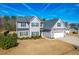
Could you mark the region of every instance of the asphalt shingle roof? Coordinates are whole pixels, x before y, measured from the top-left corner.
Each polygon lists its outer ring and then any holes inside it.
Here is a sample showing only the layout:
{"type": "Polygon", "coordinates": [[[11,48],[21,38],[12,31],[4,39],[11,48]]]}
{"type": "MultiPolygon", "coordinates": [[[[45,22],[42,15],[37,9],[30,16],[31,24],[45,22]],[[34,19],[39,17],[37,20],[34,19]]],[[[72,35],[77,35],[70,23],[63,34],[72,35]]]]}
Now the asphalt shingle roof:
{"type": "Polygon", "coordinates": [[[18,16],[17,18],[17,22],[30,22],[32,19],[33,18],[36,16],[18,16]]]}
{"type": "MultiPolygon", "coordinates": [[[[39,20],[41,20],[41,22],[43,22],[44,25],[44,29],[51,29],[59,19],[58,18],[55,18],[51,20],[45,20],[44,22],[42,19],[39,18],[39,20]],[[50,25],[49,25],[50,24],[50,25]]],[[[20,19],[17,19],[17,22],[30,22],[32,20],[32,18],[34,18],[35,16],[19,16],[18,18],[20,18],[20,19]],[[22,17],[20,18],[20,17],[22,17]],[[21,18],[23,18],[21,19],[21,18]]]]}
{"type": "Polygon", "coordinates": [[[59,19],[57,18],[55,18],[51,20],[46,20],[44,23],[44,29],[51,29],[59,19]],[[49,26],[49,24],[50,24],[50,25],[49,26]]]}
{"type": "MultiPolygon", "coordinates": [[[[30,22],[32,19],[33,18],[37,16],[18,16],[17,18],[17,22],[30,22]],[[21,18],[22,18],[22,19],[21,20],[21,18]]],[[[38,18],[43,24],[43,20],[42,19],[38,17],[38,18]]]]}

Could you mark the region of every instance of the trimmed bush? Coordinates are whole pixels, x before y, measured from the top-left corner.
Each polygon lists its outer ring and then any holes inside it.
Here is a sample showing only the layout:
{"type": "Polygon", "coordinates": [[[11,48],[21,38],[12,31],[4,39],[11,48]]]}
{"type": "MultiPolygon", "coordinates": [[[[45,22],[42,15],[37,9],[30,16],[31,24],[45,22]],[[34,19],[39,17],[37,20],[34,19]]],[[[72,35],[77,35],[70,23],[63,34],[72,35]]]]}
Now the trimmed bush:
{"type": "Polygon", "coordinates": [[[12,47],[16,46],[17,42],[17,38],[16,34],[11,34],[13,35],[9,35],[5,36],[1,35],[3,37],[0,37],[0,47],[3,49],[8,49],[12,47]]]}
{"type": "Polygon", "coordinates": [[[14,39],[17,39],[17,35],[18,34],[14,33],[12,35],[14,39]]]}
{"type": "Polygon", "coordinates": [[[36,39],[34,40],[39,39],[43,37],[40,36],[33,36],[30,38],[36,39]]]}

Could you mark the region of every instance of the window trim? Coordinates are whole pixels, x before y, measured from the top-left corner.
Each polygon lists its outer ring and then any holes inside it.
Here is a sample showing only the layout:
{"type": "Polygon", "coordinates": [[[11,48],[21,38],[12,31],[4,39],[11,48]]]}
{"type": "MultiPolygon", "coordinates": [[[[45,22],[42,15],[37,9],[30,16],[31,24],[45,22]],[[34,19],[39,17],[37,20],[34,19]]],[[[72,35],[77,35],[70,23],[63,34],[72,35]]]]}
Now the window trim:
{"type": "Polygon", "coordinates": [[[28,31],[20,31],[20,36],[28,36],[28,34],[29,36],[28,31]]]}
{"type": "Polygon", "coordinates": [[[35,22],[31,23],[31,26],[34,27],[38,27],[39,25],[39,23],[33,23],[35,22]]]}
{"type": "Polygon", "coordinates": [[[57,23],[57,27],[61,27],[61,23],[57,23]]]}
{"type": "Polygon", "coordinates": [[[39,36],[39,32],[31,32],[32,36],[39,36]]]}
{"type": "Polygon", "coordinates": [[[26,27],[26,22],[21,22],[21,27],[26,27]]]}

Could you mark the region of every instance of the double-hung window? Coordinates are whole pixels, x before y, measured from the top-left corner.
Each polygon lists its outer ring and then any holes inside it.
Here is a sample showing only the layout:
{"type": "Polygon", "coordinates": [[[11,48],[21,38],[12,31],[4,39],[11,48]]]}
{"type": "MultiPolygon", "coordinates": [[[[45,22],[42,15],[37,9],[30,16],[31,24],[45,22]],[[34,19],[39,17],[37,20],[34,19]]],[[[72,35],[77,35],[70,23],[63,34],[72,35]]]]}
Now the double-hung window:
{"type": "Polygon", "coordinates": [[[32,32],[32,36],[39,36],[39,32],[32,32]]]}
{"type": "Polygon", "coordinates": [[[39,25],[39,23],[32,23],[32,27],[38,27],[39,25]]]}
{"type": "Polygon", "coordinates": [[[57,26],[60,27],[61,27],[61,23],[57,23],[57,26]]]}
{"type": "Polygon", "coordinates": [[[26,27],[26,23],[24,22],[25,23],[21,23],[21,27],[26,27]]]}
{"type": "Polygon", "coordinates": [[[42,24],[41,22],[40,27],[43,27],[43,23],[42,24]]]}
{"type": "Polygon", "coordinates": [[[28,32],[24,31],[21,31],[20,34],[20,36],[28,36],[28,32]]]}

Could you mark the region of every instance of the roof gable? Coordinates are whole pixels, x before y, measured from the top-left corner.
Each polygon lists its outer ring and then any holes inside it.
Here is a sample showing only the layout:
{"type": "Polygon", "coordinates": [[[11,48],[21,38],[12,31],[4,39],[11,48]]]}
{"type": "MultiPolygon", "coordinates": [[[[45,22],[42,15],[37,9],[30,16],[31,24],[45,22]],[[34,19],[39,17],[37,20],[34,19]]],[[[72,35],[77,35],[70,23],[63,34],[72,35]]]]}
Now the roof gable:
{"type": "Polygon", "coordinates": [[[34,16],[17,16],[17,22],[30,22],[31,20],[34,16]]]}
{"type": "Polygon", "coordinates": [[[36,17],[34,16],[25,16],[26,20],[29,22],[34,18],[36,17]]]}
{"type": "Polygon", "coordinates": [[[56,23],[59,19],[57,18],[53,18],[55,19],[45,21],[44,24],[44,29],[51,29],[56,23]],[[49,24],[50,24],[50,25],[49,26],[49,24]]]}
{"type": "Polygon", "coordinates": [[[65,28],[65,24],[64,23],[60,18],[53,27],[54,28],[65,28]],[[58,23],[60,23],[60,26],[58,26],[58,23]]]}
{"type": "Polygon", "coordinates": [[[36,19],[40,22],[42,21],[37,17],[36,16],[34,17],[29,21],[34,21],[32,20],[36,19]]]}
{"type": "MultiPolygon", "coordinates": [[[[38,17],[35,16],[18,16],[17,18],[17,22],[29,22],[33,20],[33,19],[38,17]]],[[[39,19],[40,18],[38,18],[40,22],[42,20],[39,19]]]]}

